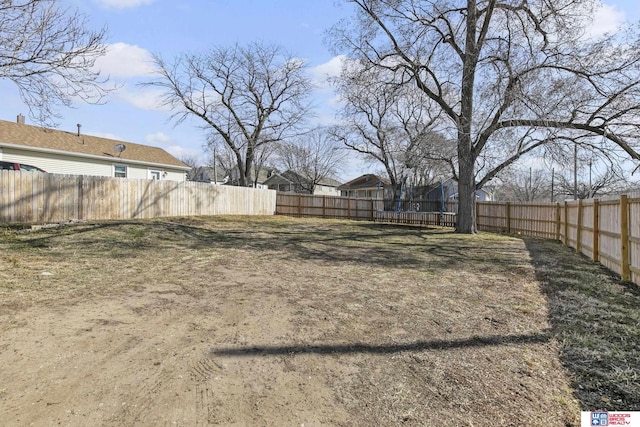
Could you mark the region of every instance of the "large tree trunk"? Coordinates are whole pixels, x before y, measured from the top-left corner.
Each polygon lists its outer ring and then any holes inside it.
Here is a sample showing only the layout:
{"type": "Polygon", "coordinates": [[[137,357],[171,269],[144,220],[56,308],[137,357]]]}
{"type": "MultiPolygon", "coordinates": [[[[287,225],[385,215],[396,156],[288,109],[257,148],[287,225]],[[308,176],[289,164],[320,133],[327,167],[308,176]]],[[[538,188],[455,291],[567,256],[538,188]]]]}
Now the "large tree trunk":
{"type": "Polygon", "coordinates": [[[477,62],[479,55],[476,40],[476,27],[477,19],[476,0],[467,0],[467,9],[468,13],[466,25],[467,32],[465,43],[465,53],[463,61],[461,96],[461,109],[458,127],[458,151],[459,175],[458,188],[458,210],[456,232],[472,234],[476,233],[475,214],[475,158],[472,147],[473,147],[471,136],[473,111],[473,99],[475,74],[477,62]]]}
{"type": "Polygon", "coordinates": [[[238,185],[241,186],[246,186],[247,184],[246,172],[247,172],[245,165],[239,153],[235,153],[236,157],[236,161],[238,172],[238,185]]]}
{"type": "Polygon", "coordinates": [[[475,186],[475,173],[474,169],[475,161],[471,152],[470,141],[460,141],[459,146],[459,160],[458,203],[458,212],[457,217],[456,232],[461,233],[473,234],[477,232],[475,217],[475,186]]]}
{"type": "Polygon", "coordinates": [[[253,166],[255,151],[252,144],[250,143],[247,148],[246,154],[245,165],[245,181],[242,185],[256,188],[258,179],[259,170],[253,170],[253,166]],[[255,172],[254,176],[252,176],[252,172],[255,172]]]}

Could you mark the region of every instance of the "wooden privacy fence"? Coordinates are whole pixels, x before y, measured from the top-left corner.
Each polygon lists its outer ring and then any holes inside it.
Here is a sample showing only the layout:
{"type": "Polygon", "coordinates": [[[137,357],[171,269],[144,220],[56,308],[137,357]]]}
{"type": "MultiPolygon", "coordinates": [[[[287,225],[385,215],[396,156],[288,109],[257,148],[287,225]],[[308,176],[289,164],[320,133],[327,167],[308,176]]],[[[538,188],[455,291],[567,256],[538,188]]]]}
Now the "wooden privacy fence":
{"type": "Polygon", "coordinates": [[[236,214],[247,215],[273,215],[275,211],[276,196],[275,191],[238,187],[212,185],[205,183],[147,180],[86,176],[43,174],[15,171],[0,171],[0,224],[63,222],[71,220],[100,220],[165,217],[174,216],[236,214]]]}
{"type": "MultiPolygon", "coordinates": [[[[640,197],[622,196],[606,200],[587,200],[558,203],[538,203],[476,202],[476,222],[479,230],[510,233],[527,236],[558,240],[597,261],[621,276],[623,280],[640,284],[640,197]]],[[[281,215],[372,220],[377,222],[422,225],[436,225],[456,227],[456,213],[412,212],[383,211],[385,201],[379,200],[277,193],[276,213],[281,215]]]]}
{"type": "MultiPolygon", "coordinates": [[[[231,214],[254,215],[270,215],[274,214],[367,220],[390,223],[455,226],[456,215],[428,212],[383,212],[383,200],[304,195],[230,186],[219,186],[203,183],[128,179],[86,176],[43,174],[15,171],[0,171],[0,224],[63,222],[71,220],[96,220],[150,218],[176,216],[231,214]]],[[[617,273],[625,280],[640,284],[640,194],[633,197],[625,195],[613,199],[571,201],[557,204],[480,202],[476,206],[476,220],[479,230],[504,232],[561,241],[617,273]]]]}
{"type": "Polygon", "coordinates": [[[374,221],[382,223],[401,224],[428,226],[434,226],[455,227],[457,215],[455,213],[447,212],[441,214],[438,212],[413,212],[409,211],[405,212],[383,211],[376,211],[374,214],[374,221]]]}
{"type": "Polygon", "coordinates": [[[384,223],[422,225],[455,226],[456,215],[452,213],[446,213],[442,215],[438,212],[406,211],[408,212],[384,211],[385,200],[378,199],[353,198],[333,196],[309,195],[279,192],[277,195],[276,214],[289,216],[331,218],[358,220],[367,220],[384,223]]]}
{"type": "Polygon", "coordinates": [[[276,214],[299,217],[315,217],[360,220],[373,220],[375,212],[382,200],[352,198],[333,196],[324,196],[277,192],[276,214]]]}
{"type": "Polygon", "coordinates": [[[595,199],[563,202],[554,204],[482,202],[478,202],[476,210],[478,230],[495,231],[558,240],[582,253],[620,275],[623,280],[640,284],[640,197],[623,196],[602,200],[595,199]]]}

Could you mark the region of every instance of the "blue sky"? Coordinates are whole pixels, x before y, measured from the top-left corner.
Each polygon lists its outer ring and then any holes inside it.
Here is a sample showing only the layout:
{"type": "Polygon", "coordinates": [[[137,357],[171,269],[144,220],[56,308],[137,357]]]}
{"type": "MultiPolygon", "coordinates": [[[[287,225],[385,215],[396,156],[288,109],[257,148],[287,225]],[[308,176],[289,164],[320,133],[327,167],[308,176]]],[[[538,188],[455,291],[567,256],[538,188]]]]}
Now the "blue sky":
{"type": "MultiPolygon", "coordinates": [[[[184,154],[200,156],[203,162],[207,159],[203,153],[204,133],[195,122],[187,121],[177,126],[170,121],[171,111],[157,107],[155,92],[136,86],[151,70],[149,62],[151,53],[158,53],[167,59],[182,51],[202,51],[213,45],[227,46],[236,43],[245,44],[256,40],[279,44],[296,56],[304,58],[310,66],[311,77],[321,86],[316,92],[316,103],[326,106],[319,111],[316,121],[331,121],[332,113],[328,106],[333,95],[322,83],[325,75],[338,72],[339,64],[324,43],[325,31],[341,19],[350,15],[350,8],[338,0],[196,0],[186,1],[164,0],[62,0],[63,4],[80,9],[95,27],[107,26],[109,31],[110,53],[100,61],[100,68],[123,88],[110,96],[106,105],[77,104],[74,109],[62,109],[59,129],[76,132],[76,123],[81,123],[83,132],[130,142],[159,146],[179,158],[184,154]]],[[[599,25],[607,26],[640,19],[640,11],[635,0],[608,0],[606,9],[599,20],[599,25]]],[[[13,121],[18,113],[28,113],[11,82],[0,79],[0,119],[13,121]]],[[[342,179],[347,180],[369,171],[360,162],[352,162],[342,175],[342,179]]]]}

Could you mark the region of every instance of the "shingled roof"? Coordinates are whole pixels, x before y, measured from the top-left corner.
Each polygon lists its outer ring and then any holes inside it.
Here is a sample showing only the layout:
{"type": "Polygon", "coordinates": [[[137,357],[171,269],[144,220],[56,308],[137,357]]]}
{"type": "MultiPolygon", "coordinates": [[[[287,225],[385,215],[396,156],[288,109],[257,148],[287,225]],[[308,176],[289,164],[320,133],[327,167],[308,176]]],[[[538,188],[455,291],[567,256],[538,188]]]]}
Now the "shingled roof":
{"type": "Polygon", "coordinates": [[[147,163],[170,166],[185,170],[190,170],[188,166],[160,148],[88,135],[52,129],[0,120],[0,146],[11,146],[38,151],[61,152],[82,157],[102,157],[106,159],[117,159],[122,162],[147,163]],[[123,152],[119,153],[114,150],[114,145],[123,144],[127,147],[123,152]]]}
{"type": "Polygon", "coordinates": [[[352,190],[366,188],[371,188],[376,187],[380,185],[390,185],[390,181],[386,179],[373,174],[365,174],[343,184],[338,186],[338,190],[352,190]]]}

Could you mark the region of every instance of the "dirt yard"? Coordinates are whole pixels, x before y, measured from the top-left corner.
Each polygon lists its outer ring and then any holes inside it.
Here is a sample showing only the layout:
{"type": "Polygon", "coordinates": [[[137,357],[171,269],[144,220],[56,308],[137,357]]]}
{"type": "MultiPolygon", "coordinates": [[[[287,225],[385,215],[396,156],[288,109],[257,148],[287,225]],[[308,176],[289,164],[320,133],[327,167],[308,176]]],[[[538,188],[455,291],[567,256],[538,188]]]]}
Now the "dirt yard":
{"type": "Polygon", "coordinates": [[[496,235],[460,236],[444,231],[349,222],[282,218],[233,218],[229,217],[87,224],[27,233],[0,229],[0,419],[4,426],[205,426],[577,426],[580,409],[561,361],[559,344],[551,331],[545,297],[523,240],[496,235]]]}

